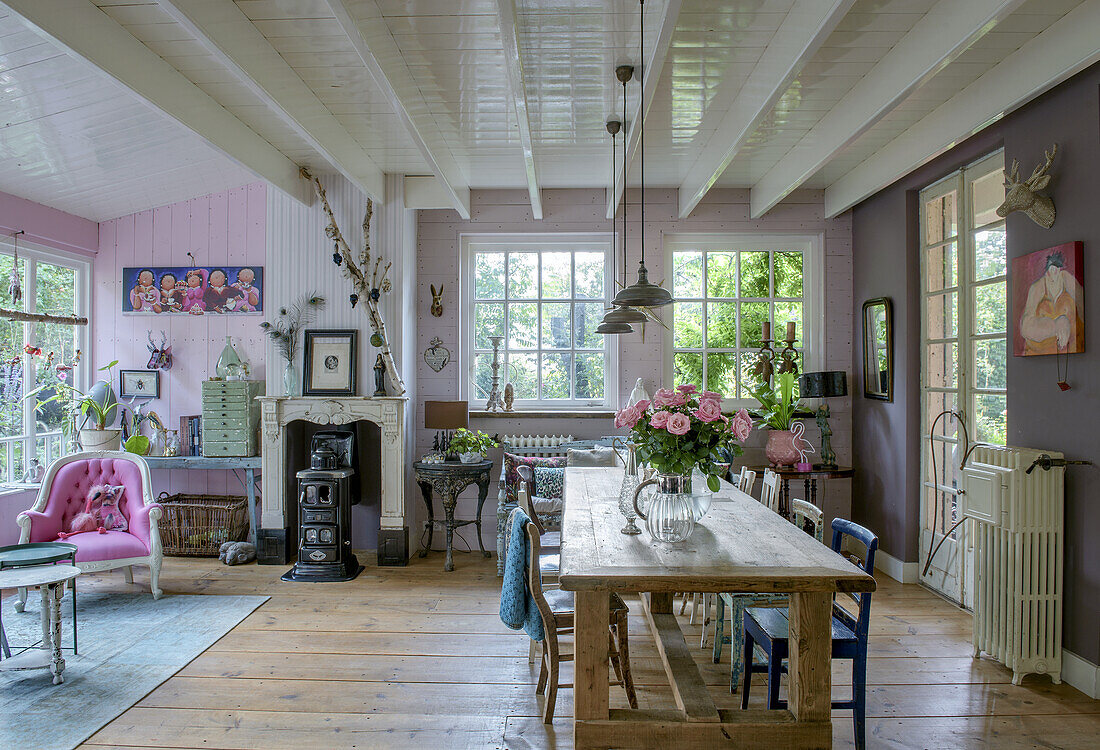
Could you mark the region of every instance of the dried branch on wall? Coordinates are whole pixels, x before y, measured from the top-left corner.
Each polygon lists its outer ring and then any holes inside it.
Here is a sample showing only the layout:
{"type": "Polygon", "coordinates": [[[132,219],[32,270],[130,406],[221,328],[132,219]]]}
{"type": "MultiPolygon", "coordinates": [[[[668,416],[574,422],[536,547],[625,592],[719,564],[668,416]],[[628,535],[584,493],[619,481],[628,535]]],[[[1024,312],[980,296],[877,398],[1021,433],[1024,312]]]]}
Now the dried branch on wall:
{"type": "Polygon", "coordinates": [[[362,227],[363,249],[358,253],[353,252],[339,228],[321,182],[303,167],[300,174],[312,183],[329,222],[325,230],[326,235],[334,244],[333,260],[342,268],[343,275],[352,283],[353,291],[349,298],[353,308],[362,300],[372,331],[371,344],[380,348],[383,361],[396,395],[402,395],[405,391],[403,382],[396,368],[389,345],[385,324],[380,309],[381,295],[392,291],[392,284],[388,277],[391,263],[387,261],[383,267],[380,255],[373,260],[369,240],[369,229],[373,211],[373,203],[368,199],[362,227]]]}
{"type": "Polygon", "coordinates": [[[0,308],[0,318],[20,322],[51,323],[65,325],[88,325],[88,318],[73,315],[67,316],[45,314],[29,313],[21,311],[0,308]]]}

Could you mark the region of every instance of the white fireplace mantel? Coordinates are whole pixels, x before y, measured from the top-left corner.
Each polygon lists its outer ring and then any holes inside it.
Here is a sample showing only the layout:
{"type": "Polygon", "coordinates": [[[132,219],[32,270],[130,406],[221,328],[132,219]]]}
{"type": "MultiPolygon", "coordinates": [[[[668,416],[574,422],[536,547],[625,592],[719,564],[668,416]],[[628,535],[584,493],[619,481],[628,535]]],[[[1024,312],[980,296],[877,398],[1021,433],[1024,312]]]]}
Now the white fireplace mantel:
{"type": "Polygon", "coordinates": [[[345,424],[363,420],[377,424],[381,429],[381,514],[380,525],[382,529],[401,530],[405,527],[405,412],[407,399],[403,397],[267,397],[258,397],[261,407],[262,481],[263,507],[260,526],[264,529],[285,529],[288,524],[288,498],[293,498],[293,491],[288,495],[286,485],[286,425],[298,420],[321,424],[345,424]]]}

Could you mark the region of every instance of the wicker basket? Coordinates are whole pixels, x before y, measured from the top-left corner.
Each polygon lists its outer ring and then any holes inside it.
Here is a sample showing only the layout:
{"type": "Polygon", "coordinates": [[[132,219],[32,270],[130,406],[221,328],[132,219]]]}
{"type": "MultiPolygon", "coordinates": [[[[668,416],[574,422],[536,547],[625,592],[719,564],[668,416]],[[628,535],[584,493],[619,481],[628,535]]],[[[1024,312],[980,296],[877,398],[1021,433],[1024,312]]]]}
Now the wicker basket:
{"type": "Polygon", "coordinates": [[[246,497],[240,496],[198,495],[181,493],[173,495],[162,492],[158,500],[163,509],[163,515],[158,525],[164,554],[178,556],[217,556],[222,543],[229,541],[241,541],[246,540],[249,528],[246,497]]]}

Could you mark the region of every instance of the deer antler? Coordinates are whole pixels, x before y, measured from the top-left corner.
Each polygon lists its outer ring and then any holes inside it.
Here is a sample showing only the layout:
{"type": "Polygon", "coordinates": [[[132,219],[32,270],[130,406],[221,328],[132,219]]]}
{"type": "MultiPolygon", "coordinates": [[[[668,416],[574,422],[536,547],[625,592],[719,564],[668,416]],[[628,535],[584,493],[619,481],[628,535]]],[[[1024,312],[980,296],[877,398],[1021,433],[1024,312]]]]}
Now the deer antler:
{"type": "Polygon", "coordinates": [[[1057,152],[1057,143],[1054,143],[1051,152],[1044,150],[1045,162],[1037,166],[1030,177],[1028,178],[1027,183],[1030,185],[1038,179],[1045,175],[1052,165],[1057,152]]]}
{"type": "Polygon", "coordinates": [[[151,352],[155,352],[157,347],[154,344],[151,330],[147,330],[148,344],[148,348],[151,352]]]}
{"type": "Polygon", "coordinates": [[[1018,173],[1019,171],[1019,164],[1018,160],[1014,159],[1011,166],[1010,170],[1004,170],[1005,180],[1005,187],[1010,188],[1019,183],[1018,173]]]}

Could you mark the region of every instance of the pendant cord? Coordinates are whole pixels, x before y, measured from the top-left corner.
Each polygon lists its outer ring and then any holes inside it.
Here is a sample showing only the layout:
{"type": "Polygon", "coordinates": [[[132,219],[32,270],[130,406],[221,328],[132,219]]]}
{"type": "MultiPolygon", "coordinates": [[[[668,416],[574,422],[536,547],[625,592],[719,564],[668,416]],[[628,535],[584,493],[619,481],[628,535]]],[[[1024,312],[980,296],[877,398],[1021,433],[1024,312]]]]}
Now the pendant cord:
{"type": "MultiPolygon", "coordinates": [[[[623,170],[624,174],[623,205],[623,280],[624,289],[627,285],[627,245],[628,183],[627,174],[628,162],[626,156],[626,131],[624,128],[624,159],[623,170]]],[[[625,129],[627,119],[627,81],[622,81],[624,101],[623,99],[623,124],[625,129]]]]}
{"type": "MultiPolygon", "coordinates": [[[[639,127],[639,157],[641,186],[640,199],[640,266],[644,266],[645,246],[644,242],[645,224],[645,197],[644,192],[645,188],[644,171],[644,115],[644,102],[640,100],[639,113],[640,118],[639,127]]],[[[640,17],[639,28],[640,32],[639,49],[639,63],[642,67],[643,77],[648,72],[644,63],[644,0],[640,0],[640,17]]],[[[640,94],[644,97],[644,91],[640,94]]]]}

